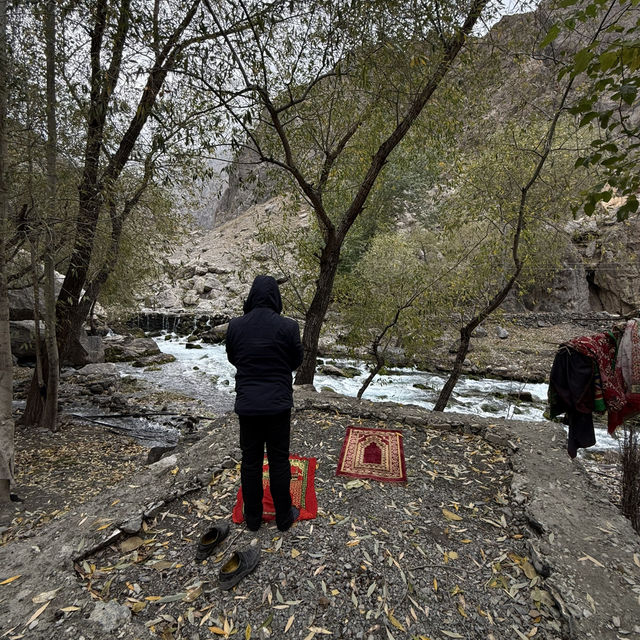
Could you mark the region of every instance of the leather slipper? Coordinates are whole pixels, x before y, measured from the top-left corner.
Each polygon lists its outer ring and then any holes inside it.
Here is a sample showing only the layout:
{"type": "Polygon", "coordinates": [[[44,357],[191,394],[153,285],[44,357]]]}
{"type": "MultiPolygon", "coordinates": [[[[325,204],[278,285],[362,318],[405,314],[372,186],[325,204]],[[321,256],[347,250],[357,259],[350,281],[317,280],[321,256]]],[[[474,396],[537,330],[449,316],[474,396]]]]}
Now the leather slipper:
{"type": "Polygon", "coordinates": [[[219,572],[219,585],[221,589],[228,590],[232,588],[244,577],[254,570],[259,563],[260,555],[260,549],[256,546],[251,546],[246,549],[234,552],[231,557],[221,568],[219,572]]]}
{"type": "Polygon", "coordinates": [[[229,532],[229,524],[225,522],[222,522],[209,530],[201,537],[197,545],[196,556],[196,561],[200,562],[206,559],[220,542],[226,538],[229,532]]]}

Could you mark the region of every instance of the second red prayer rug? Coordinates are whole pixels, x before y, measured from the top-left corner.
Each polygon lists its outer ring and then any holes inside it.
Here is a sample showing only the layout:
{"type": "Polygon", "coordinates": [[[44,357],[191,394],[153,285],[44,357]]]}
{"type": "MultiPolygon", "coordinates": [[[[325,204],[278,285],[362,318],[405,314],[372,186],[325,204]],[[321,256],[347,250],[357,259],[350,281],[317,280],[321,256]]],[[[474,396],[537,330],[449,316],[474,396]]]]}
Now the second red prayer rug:
{"type": "Polygon", "coordinates": [[[399,482],[403,483],[407,481],[406,469],[403,450],[403,438],[401,430],[388,430],[349,426],[347,431],[338,463],[336,475],[341,475],[387,482],[399,482]]]}
{"type": "MultiPolygon", "coordinates": [[[[295,455],[290,455],[291,475],[290,491],[293,505],[300,509],[299,520],[316,519],[318,508],[314,484],[315,480],[316,459],[303,457],[295,455]]],[[[269,487],[269,469],[267,459],[265,455],[263,469],[263,521],[270,521],[275,519],[275,510],[269,487]]],[[[238,492],[236,502],[232,512],[232,519],[234,523],[244,522],[242,488],[238,492]]]]}

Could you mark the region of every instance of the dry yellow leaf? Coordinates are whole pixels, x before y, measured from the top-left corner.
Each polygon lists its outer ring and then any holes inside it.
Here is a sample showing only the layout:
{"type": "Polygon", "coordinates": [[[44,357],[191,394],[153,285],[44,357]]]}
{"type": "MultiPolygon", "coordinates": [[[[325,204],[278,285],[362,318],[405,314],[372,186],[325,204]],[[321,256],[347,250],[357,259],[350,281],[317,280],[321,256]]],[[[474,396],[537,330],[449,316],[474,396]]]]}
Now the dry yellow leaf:
{"type": "Polygon", "coordinates": [[[57,592],[61,587],[47,592],[43,592],[37,595],[32,598],[32,602],[35,604],[41,604],[48,601],[52,600],[55,596],[57,592]]]}
{"type": "Polygon", "coordinates": [[[291,557],[294,558],[298,557],[300,555],[300,551],[299,551],[296,549],[292,549],[291,552],[291,557]]]}
{"type": "Polygon", "coordinates": [[[173,475],[176,475],[178,473],[179,469],[180,468],[176,466],[175,468],[171,469],[170,473],[173,475]]]}
{"type": "Polygon", "coordinates": [[[33,614],[26,623],[25,627],[27,627],[43,613],[45,609],[49,606],[50,602],[51,601],[48,601],[33,614]]]}
{"type": "Polygon", "coordinates": [[[433,587],[435,592],[437,592],[438,588],[438,583],[436,578],[434,576],[433,583],[433,587]]]}
{"type": "Polygon", "coordinates": [[[634,553],[634,561],[637,566],[640,567],[640,555],[636,553],[634,553]]]}
{"type": "Polygon", "coordinates": [[[222,628],[214,626],[210,626],[212,627],[208,627],[209,631],[217,635],[222,635],[222,636],[226,635],[226,632],[222,628]]]}
{"type": "Polygon", "coordinates": [[[162,596],[147,596],[146,595],[145,600],[150,601],[156,601],[160,599],[161,599],[162,596]]]}
{"type": "Polygon", "coordinates": [[[403,625],[394,617],[392,612],[390,610],[387,614],[388,618],[394,627],[395,627],[404,632],[406,631],[403,625]]]}
{"type": "Polygon", "coordinates": [[[284,630],[285,634],[291,627],[294,621],[295,617],[294,615],[291,615],[288,620],[285,626],[284,630]]]}
{"type": "Polygon", "coordinates": [[[448,554],[449,559],[454,560],[458,559],[458,553],[454,551],[449,551],[448,554]]]}
{"type": "Polygon", "coordinates": [[[537,572],[531,563],[525,558],[522,563],[522,567],[523,571],[527,578],[531,580],[537,576],[537,572]]]}
{"type": "Polygon", "coordinates": [[[113,525],[111,524],[113,523],[109,523],[99,526],[96,531],[100,531],[105,529],[113,525]]]}
{"type": "Polygon", "coordinates": [[[136,602],[132,604],[130,608],[134,613],[138,613],[144,609],[148,603],[144,602],[136,602]]]}
{"type": "Polygon", "coordinates": [[[81,610],[81,607],[75,606],[67,606],[69,607],[64,607],[59,610],[65,612],[72,612],[81,610]]]}
{"type": "Polygon", "coordinates": [[[458,521],[462,520],[462,517],[448,510],[443,508],[442,512],[445,518],[451,521],[458,521]]]}
{"type": "Polygon", "coordinates": [[[21,576],[21,574],[19,574],[6,579],[4,581],[0,582],[0,585],[5,585],[10,583],[20,578],[21,576]]]}
{"type": "Polygon", "coordinates": [[[245,640],[250,640],[251,636],[252,629],[250,624],[247,624],[247,626],[245,630],[245,640]]]}

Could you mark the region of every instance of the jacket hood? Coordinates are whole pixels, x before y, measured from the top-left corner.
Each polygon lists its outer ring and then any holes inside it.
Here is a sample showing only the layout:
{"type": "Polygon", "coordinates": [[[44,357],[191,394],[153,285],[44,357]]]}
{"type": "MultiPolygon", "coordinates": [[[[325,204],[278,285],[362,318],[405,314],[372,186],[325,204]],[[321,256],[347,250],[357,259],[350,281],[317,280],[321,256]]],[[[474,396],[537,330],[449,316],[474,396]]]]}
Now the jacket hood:
{"type": "Polygon", "coordinates": [[[282,312],[282,301],[280,292],[276,279],[270,276],[257,276],[254,280],[248,296],[243,307],[244,314],[248,313],[254,309],[260,307],[270,308],[279,314],[282,312]]]}

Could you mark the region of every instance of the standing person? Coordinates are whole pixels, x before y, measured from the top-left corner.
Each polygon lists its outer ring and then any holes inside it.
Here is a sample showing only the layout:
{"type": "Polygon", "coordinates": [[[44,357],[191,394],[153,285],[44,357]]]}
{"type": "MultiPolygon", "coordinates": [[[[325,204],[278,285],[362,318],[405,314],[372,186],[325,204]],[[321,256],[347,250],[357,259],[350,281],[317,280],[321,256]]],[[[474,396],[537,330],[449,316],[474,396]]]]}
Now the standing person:
{"type": "Polygon", "coordinates": [[[261,525],[263,491],[262,474],[265,445],[269,464],[270,489],[276,513],[276,524],[279,530],[286,531],[299,516],[299,510],[292,505],[290,490],[291,472],[289,458],[291,409],[293,405],[292,372],[300,366],[303,356],[299,326],[296,321],[281,316],[282,302],[278,284],[272,276],[256,276],[243,309],[245,315],[231,320],[226,336],[226,349],[229,362],[237,368],[235,411],[238,415],[240,424],[240,446],[242,451],[241,476],[245,521],[250,530],[257,531],[261,525]]]}

